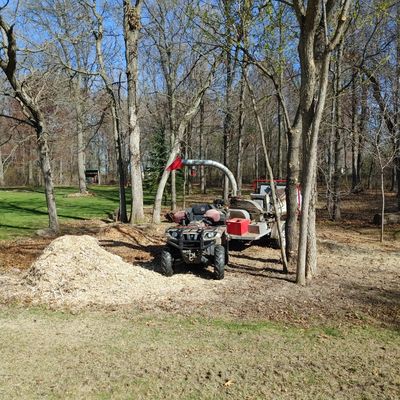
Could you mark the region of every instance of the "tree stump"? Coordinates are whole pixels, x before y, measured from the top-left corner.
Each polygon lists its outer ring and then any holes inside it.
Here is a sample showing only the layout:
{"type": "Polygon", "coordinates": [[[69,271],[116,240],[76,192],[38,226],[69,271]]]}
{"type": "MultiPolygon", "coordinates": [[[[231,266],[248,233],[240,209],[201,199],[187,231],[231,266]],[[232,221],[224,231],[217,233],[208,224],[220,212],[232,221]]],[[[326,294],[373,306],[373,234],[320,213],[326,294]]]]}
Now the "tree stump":
{"type": "MultiPolygon", "coordinates": [[[[384,221],[383,221],[385,225],[394,224],[399,224],[400,222],[400,212],[396,213],[385,213],[384,216],[384,221]]],[[[373,223],[377,225],[380,225],[382,221],[382,215],[378,213],[379,214],[375,214],[373,219],[373,223]]]]}

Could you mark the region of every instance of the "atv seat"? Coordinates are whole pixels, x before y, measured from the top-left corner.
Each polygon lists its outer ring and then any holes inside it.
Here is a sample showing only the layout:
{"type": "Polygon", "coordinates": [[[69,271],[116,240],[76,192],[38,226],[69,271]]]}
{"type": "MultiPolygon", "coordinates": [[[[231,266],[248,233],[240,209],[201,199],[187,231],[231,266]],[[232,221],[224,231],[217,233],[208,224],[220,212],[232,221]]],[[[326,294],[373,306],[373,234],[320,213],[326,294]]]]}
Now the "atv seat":
{"type": "Polygon", "coordinates": [[[195,221],[202,221],[204,217],[204,214],[209,210],[213,208],[210,204],[195,204],[191,207],[186,210],[187,217],[190,222],[195,221]]]}

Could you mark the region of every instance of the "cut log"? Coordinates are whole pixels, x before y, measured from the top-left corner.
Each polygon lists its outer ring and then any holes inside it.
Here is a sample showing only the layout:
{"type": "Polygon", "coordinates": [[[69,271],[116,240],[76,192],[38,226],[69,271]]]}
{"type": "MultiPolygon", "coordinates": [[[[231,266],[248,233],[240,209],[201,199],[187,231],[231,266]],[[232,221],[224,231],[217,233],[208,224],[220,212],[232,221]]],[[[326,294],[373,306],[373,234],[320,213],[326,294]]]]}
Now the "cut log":
{"type": "MultiPolygon", "coordinates": [[[[385,225],[394,224],[400,224],[400,212],[396,212],[398,213],[385,213],[384,216],[384,223],[385,225]]],[[[373,219],[373,223],[377,225],[380,225],[382,221],[382,215],[380,214],[375,214],[373,219]]]]}

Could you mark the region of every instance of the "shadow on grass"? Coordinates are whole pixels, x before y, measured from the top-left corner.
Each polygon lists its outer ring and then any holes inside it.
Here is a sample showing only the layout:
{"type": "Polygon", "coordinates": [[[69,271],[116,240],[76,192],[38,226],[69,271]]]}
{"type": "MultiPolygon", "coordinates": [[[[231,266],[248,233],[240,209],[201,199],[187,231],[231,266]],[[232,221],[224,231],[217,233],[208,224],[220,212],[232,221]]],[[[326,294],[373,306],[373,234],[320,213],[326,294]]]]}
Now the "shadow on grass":
{"type": "Polygon", "coordinates": [[[386,289],[384,288],[368,285],[363,285],[355,283],[344,285],[343,291],[347,296],[350,299],[364,306],[364,311],[375,319],[383,323],[392,327],[400,333],[400,289],[391,287],[386,289]]]}
{"type": "Polygon", "coordinates": [[[28,230],[32,231],[36,228],[23,226],[13,225],[5,224],[0,222],[0,228],[8,228],[22,230],[28,230]]]}
{"type": "Polygon", "coordinates": [[[234,256],[235,258],[244,259],[252,261],[256,261],[261,262],[273,264],[281,264],[281,262],[279,259],[271,258],[265,259],[267,258],[257,257],[252,257],[248,255],[242,254],[235,254],[234,256]]]}
{"type": "MultiPolygon", "coordinates": [[[[240,264],[230,263],[228,269],[236,273],[242,274],[249,275],[262,278],[269,279],[281,280],[293,283],[295,283],[295,274],[290,272],[288,274],[284,273],[282,269],[278,269],[267,267],[263,268],[259,268],[241,265],[240,264]]],[[[267,260],[263,260],[261,261],[270,262],[267,260]]]]}
{"type": "MultiPolygon", "coordinates": [[[[25,207],[10,203],[9,202],[6,206],[2,206],[2,211],[7,211],[14,212],[23,211],[29,214],[39,215],[43,216],[47,216],[48,214],[47,210],[41,210],[34,208],[25,207]]],[[[74,215],[68,215],[60,213],[57,213],[59,217],[77,220],[85,220],[88,218],[81,217],[74,215]]]]}

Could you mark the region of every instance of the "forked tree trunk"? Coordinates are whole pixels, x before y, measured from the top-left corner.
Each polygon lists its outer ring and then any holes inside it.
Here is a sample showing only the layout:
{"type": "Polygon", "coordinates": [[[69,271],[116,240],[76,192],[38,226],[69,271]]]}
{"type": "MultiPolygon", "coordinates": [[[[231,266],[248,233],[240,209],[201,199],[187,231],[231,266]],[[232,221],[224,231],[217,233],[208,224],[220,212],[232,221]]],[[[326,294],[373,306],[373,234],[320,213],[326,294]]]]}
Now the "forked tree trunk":
{"type": "Polygon", "coordinates": [[[303,172],[304,181],[303,186],[302,209],[300,228],[298,253],[297,274],[297,283],[304,285],[306,282],[307,248],[313,248],[314,244],[308,243],[309,240],[316,240],[315,234],[310,236],[309,234],[312,230],[309,226],[310,220],[314,215],[312,197],[315,186],[316,172],[317,152],[318,136],[324,108],[328,83],[329,68],[331,52],[326,51],[322,59],[319,81],[318,99],[312,124],[311,129],[308,157],[306,168],[303,172]]]}

